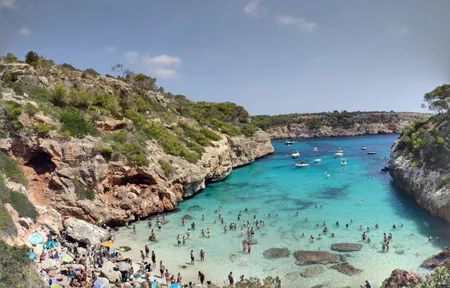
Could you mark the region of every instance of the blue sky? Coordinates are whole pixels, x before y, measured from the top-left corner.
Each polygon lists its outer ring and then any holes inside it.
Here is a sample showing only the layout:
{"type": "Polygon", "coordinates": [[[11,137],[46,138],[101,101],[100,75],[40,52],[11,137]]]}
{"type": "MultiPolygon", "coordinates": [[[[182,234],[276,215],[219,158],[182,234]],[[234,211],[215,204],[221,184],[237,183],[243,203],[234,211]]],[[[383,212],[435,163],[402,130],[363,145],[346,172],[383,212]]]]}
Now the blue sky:
{"type": "Polygon", "coordinates": [[[246,107],[251,114],[270,114],[343,110],[353,111],[362,110],[421,111],[420,106],[422,95],[441,84],[450,82],[450,31],[450,0],[310,0],[130,0],[126,1],[104,0],[0,0],[0,53],[12,52],[21,58],[31,49],[58,63],[69,63],[80,69],[93,68],[102,73],[110,73],[110,67],[116,63],[122,63],[136,72],[142,72],[158,78],[158,83],[168,91],[185,95],[192,100],[231,101],[246,107]]]}

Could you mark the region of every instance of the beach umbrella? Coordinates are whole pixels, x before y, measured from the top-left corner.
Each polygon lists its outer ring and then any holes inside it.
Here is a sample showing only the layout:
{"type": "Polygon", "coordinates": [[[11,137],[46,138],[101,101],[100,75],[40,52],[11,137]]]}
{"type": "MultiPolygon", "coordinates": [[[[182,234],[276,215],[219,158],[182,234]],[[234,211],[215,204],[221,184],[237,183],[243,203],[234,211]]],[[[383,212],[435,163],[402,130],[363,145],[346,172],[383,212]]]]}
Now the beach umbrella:
{"type": "Polygon", "coordinates": [[[41,234],[37,232],[33,232],[28,238],[28,241],[33,245],[37,245],[43,243],[44,241],[44,240],[41,234]]]}
{"type": "Polygon", "coordinates": [[[36,255],[35,254],[34,252],[30,252],[30,251],[26,253],[29,257],[29,259],[34,259],[36,255]]]}
{"type": "Polygon", "coordinates": [[[119,271],[123,272],[128,271],[133,267],[128,263],[126,262],[121,262],[118,267],[119,271]]]}
{"type": "Polygon", "coordinates": [[[62,288],[62,287],[59,283],[55,282],[54,281],[50,287],[53,288],[62,288]]]}
{"type": "Polygon", "coordinates": [[[103,279],[99,278],[95,280],[93,284],[95,288],[102,288],[107,286],[107,283],[104,282],[103,279]]]}
{"type": "Polygon", "coordinates": [[[106,242],[102,242],[101,245],[101,246],[108,247],[112,247],[114,244],[110,241],[104,241],[106,242]]]}
{"type": "Polygon", "coordinates": [[[65,254],[67,255],[65,255],[61,257],[61,261],[64,262],[69,263],[73,261],[73,258],[69,255],[65,254]]]}

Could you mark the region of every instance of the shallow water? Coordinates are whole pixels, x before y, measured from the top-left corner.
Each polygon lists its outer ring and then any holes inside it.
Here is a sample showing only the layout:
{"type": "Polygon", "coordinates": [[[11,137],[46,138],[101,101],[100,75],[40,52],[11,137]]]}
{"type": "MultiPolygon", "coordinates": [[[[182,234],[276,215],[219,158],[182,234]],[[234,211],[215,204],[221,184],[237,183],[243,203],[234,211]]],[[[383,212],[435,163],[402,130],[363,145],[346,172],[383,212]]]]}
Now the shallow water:
{"type": "MultiPolygon", "coordinates": [[[[221,284],[231,270],[237,279],[242,274],[249,276],[280,276],[283,287],[309,287],[319,284],[326,284],[332,287],[358,287],[367,279],[377,288],[395,267],[424,273],[419,267],[423,260],[437,252],[450,241],[449,226],[421,209],[412,198],[395,188],[388,173],[379,172],[385,163],[384,157],[389,155],[390,148],[397,135],[378,135],[353,137],[303,140],[287,148],[282,141],[274,141],[275,153],[247,166],[235,170],[225,181],[209,184],[206,189],[192,198],[180,203],[181,212],[167,215],[168,222],[159,232],[154,218],[154,227],[158,241],[150,244],[150,249],[155,251],[158,263],[161,259],[172,274],[180,272],[185,280],[195,280],[199,269],[206,274],[206,279],[221,284]],[[354,276],[343,275],[326,264],[324,273],[312,278],[304,278],[292,273],[305,270],[309,266],[297,266],[292,253],[297,250],[315,250],[330,251],[331,244],[341,242],[364,243],[360,252],[343,253],[351,265],[364,271],[354,276]],[[242,238],[240,231],[242,220],[249,220],[253,225],[253,215],[257,215],[257,219],[265,221],[265,226],[256,230],[254,237],[259,243],[253,246],[251,255],[242,251],[242,238]],[[196,222],[196,226],[185,246],[177,247],[176,235],[186,235],[188,225],[182,226],[181,217],[187,214],[194,218],[186,223],[196,222]],[[264,259],[263,252],[271,247],[288,248],[292,254],[288,257],[277,259],[264,259]],[[225,234],[215,211],[220,208],[226,224],[235,222],[239,225],[237,231],[229,231],[225,234]],[[206,262],[196,261],[195,266],[190,265],[189,253],[193,248],[197,259],[201,248],[206,251],[206,262]],[[390,252],[381,253],[382,233],[392,233],[393,239],[390,243],[390,252]],[[372,228],[368,235],[372,240],[370,244],[361,241],[360,225],[372,228]],[[343,149],[348,165],[340,166],[340,159],[332,156],[339,146],[343,149]],[[202,238],[201,229],[211,228],[212,238],[202,238]],[[441,243],[427,242],[428,234],[441,237],[441,243]],[[317,239],[318,233],[322,234],[324,220],[329,228],[329,234],[317,239]],[[295,168],[294,164],[300,161],[308,161],[309,167],[295,168]],[[294,149],[302,153],[300,158],[293,160],[290,155],[294,149]],[[237,214],[246,207],[249,211],[237,222],[237,214]],[[313,244],[308,239],[311,234],[315,234],[316,240],[313,244]],[[403,222],[404,228],[392,229],[394,222],[398,227],[403,222]],[[312,160],[319,157],[323,160],[315,165],[312,160]],[[203,210],[188,209],[196,205],[200,206],[203,210]],[[368,155],[368,150],[375,150],[377,155],[368,155]],[[361,145],[367,145],[367,151],[360,150],[361,145]],[[331,232],[337,233],[335,239],[330,236],[331,232]],[[341,224],[338,228],[333,224],[337,221],[341,224]],[[313,152],[313,147],[318,147],[319,152],[313,152]],[[404,250],[404,254],[396,254],[400,250],[404,250]],[[299,217],[294,216],[296,211],[300,213],[299,217]],[[203,214],[206,221],[200,221],[203,214]],[[307,237],[300,237],[303,231],[307,237]],[[263,215],[271,212],[271,217],[263,215]],[[377,222],[380,228],[374,229],[377,222]],[[348,228],[344,226],[352,221],[348,228]]],[[[137,225],[137,235],[131,234],[129,229],[122,227],[116,238],[118,243],[131,246],[134,250],[124,254],[139,259],[139,251],[148,242],[149,230],[145,220],[137,225]]]]}

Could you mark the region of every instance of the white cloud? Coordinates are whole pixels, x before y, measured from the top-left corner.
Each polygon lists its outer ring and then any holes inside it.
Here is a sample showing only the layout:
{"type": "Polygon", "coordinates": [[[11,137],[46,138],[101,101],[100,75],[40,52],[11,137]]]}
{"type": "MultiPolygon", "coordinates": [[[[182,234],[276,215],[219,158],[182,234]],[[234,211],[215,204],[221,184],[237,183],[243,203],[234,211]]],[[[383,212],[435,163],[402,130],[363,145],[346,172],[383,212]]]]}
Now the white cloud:
{"type": "Polygon", "coordinates": [[[179,64],[181,63],[181,59],[178,57],[171,56],[164,54],[157,56],[149,59],[150,63],[161,66],[168,66],[172,65],[179,64]]]}
{"type": "Polygon", "coordinates": [[[244,11],[245,13],[255,17],[261,16],[264,12],[265,11],[265,7],[262,4],[263,0],[250,0],[244,8],[244,11]]]}
{"type": "Polygon", "coordinates": [[[116,48],[113,46],[109,46],[105,48],[105,51],[108,53],[112,53],[116,51],[116,48]]]}
{"type": "Polygon", "coordinates": [[[135,51],[126,51],[124,55],[126,60],[130,65],[135,64],[140,57],[139,53],[135,51]]]}
{"type": "Polygon", "coordinates": [[[0,10],[2,7],[9,8],[13,8],[15,4],[15,0],[0,0],[0,10]]]}
{"type": "Polygon", "coordinates": [[[317,23],[307,21],[305,18],[299,17],[295,17],[288,15],[277,15],[275,18],[278,23],[282,25],[290,26],[294,26],[306,33],[310,34],[314,33],[317,27],[317,23]]]}
{"type": "Polygon", "coordinates": [[[179,57],[163,54],[153,57],[149,54],[140,54],[135,51],[127,51],[124,55],[127,64],[135,66],[136,69],[145,69],[148,73],[152,73],[162,78],[172,78],[177,76],[177,72],[176,68],[183,62],[179,57]]]}
{"type": "Polygon", "coordinates": [[[24,27],[22,28],[18,31],[18,33],[19,35],[24,36],[29,36],[31,32],[30,31],[28,28],[24,27]]]}
{"type": "Polygon", "coordinates": [[[390,29],[392,33],[399,35],[403,35],[405,36],[410,34],[411,32],[409,28],[406,25],[397,23],[393,23],[390,25],[390,29]]]}

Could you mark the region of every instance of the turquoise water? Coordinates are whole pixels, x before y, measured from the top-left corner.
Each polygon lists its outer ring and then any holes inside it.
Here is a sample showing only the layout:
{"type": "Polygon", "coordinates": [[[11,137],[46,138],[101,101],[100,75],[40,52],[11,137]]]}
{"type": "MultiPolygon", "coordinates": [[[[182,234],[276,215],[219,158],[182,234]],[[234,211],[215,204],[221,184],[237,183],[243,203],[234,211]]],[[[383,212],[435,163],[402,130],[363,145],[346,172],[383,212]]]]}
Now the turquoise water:
{"type": "MultiPolygon", "coordinates": [[[[389,174],[379,172],[385,163],[384,157],[389,155],[390,148],[397,135],[378,135],[353,137],[302,140],[289,147],[280,141],[274,141],[275,153],[247,166],[235,170],[225,181],[209,184],[206,189],[192,198],[179,204],[180,212],[165,216],[169,222],[161,230],[155,229],[158,242],[150,244],[150,249],[156,251],[158,263],[161,259],[172,274],[181,273],[185,280],[196,280],[199,269],[206,274],[206,279],[221,284],[231,270],[237,279],[242,273],[246,276],[280,276],[284,287],[309,287],[319,284],[326,284],[332,287],[359,287],[367,278],[376,288],[396,267],[424,273],[419,267],[423,260],[438,251],[449,242],[450,236],[448,225],[425,212],[409,196],[395,188],[389,174]],[[315,250],[330,251],[331,244],[340,242],[363,243],[362,251],[346,253],[348,263],[364,271],[357,275],[349,276],[340,273],[326,265],[324,273],[312,278],[299,277],[296,273],[309,267],[296,265],[292,253],[297,250],[315,250]],[[243,252],[241,243],[244,238],[241,234],[242,220],[249,220],[256,231],[254,237],[259,243],[253,246],[251,255],[243,252]],[[181,217],[187,214],[194,218],[187,223],[195,222],[196,226],[185,246],[177,247],[176,235],[186,235],[188,225],[182,226],[181,217]],[[291,253],[290,257],[275,259],[264,259],[263,252],[271,247],[288,248],[291,253]],[[201,248],[206,252],[205,262],[196,262],[194,266],[189,265],[189,253],[192,248],[197,256],[201,248]],[[218,208],[227,224],[234,222],[238,224],[238,229],[225,234],[218,218],[218,208]],[[393,239],[390,243],[390,252],[381,253],[382,233],[392,233],[393,239]],[[372,240],[370,244],[361,241],[360,225],[372,228],[368,235],[372,240]],[[341,158],[334,158],[332,154],[339,146],[343,149],[348,165],[340,166],[341,158]],[[253,225],[253,215],[257,215],[257,219],[265,221],[265,226],[258,229],[253,225]],[[428,234],[441,237],[441,243],[427,242],[428,234]],[[202,237],[200,230],[209,228],[212,233],[211,239],[202,237]],[[317,239],[322,232],[324,220],[329,228],[329,234],[317,239]],[[301,161],[309,162],[310,166],[296,169],[294,164],[301,161]],[[302,155],[294,161],[290,154],[297,149],[302,155]],[[237,222],[237,214],[246,208],[247,212],[237,222]],[[312,233],[317,238],[313,244],[308,239],[312,233]],[[201,211],[188,209],[196,205],[202,207],[201,211]],[[391,229],[393,224],[405,226],[395,230],[391,229]],[[368,150],[375,150],[377,155],[368,155],[368,150]],[[320,157],[322,161],[314,165],[313,160],[320,157]],[[367,151],[360,150],[361,145],[367,145],[367,151]],[[341,224],[338,228],[333,224],[337,221],[341,224]],[[320,152],[312,152],[315,146],[320,152]],[[374,229],[378,222],[380,229],[374,229]],[[332,239],[331,232],[337,233],[332,239]],[[345,223],[351,224],[347,230],[345,223]],[[304,231],[306,238],[300,237],[304,231]],[[203,214],[206,220],[201,220],[203,214]]],[[[133,248],[129,255],[139,259],[139,251],[148,242],[149,230],[145,220],[137,225],[138,235],[132,235],[129,229],[122,228],[116,238],[119,243],[126,244],[133,248]]]]}

